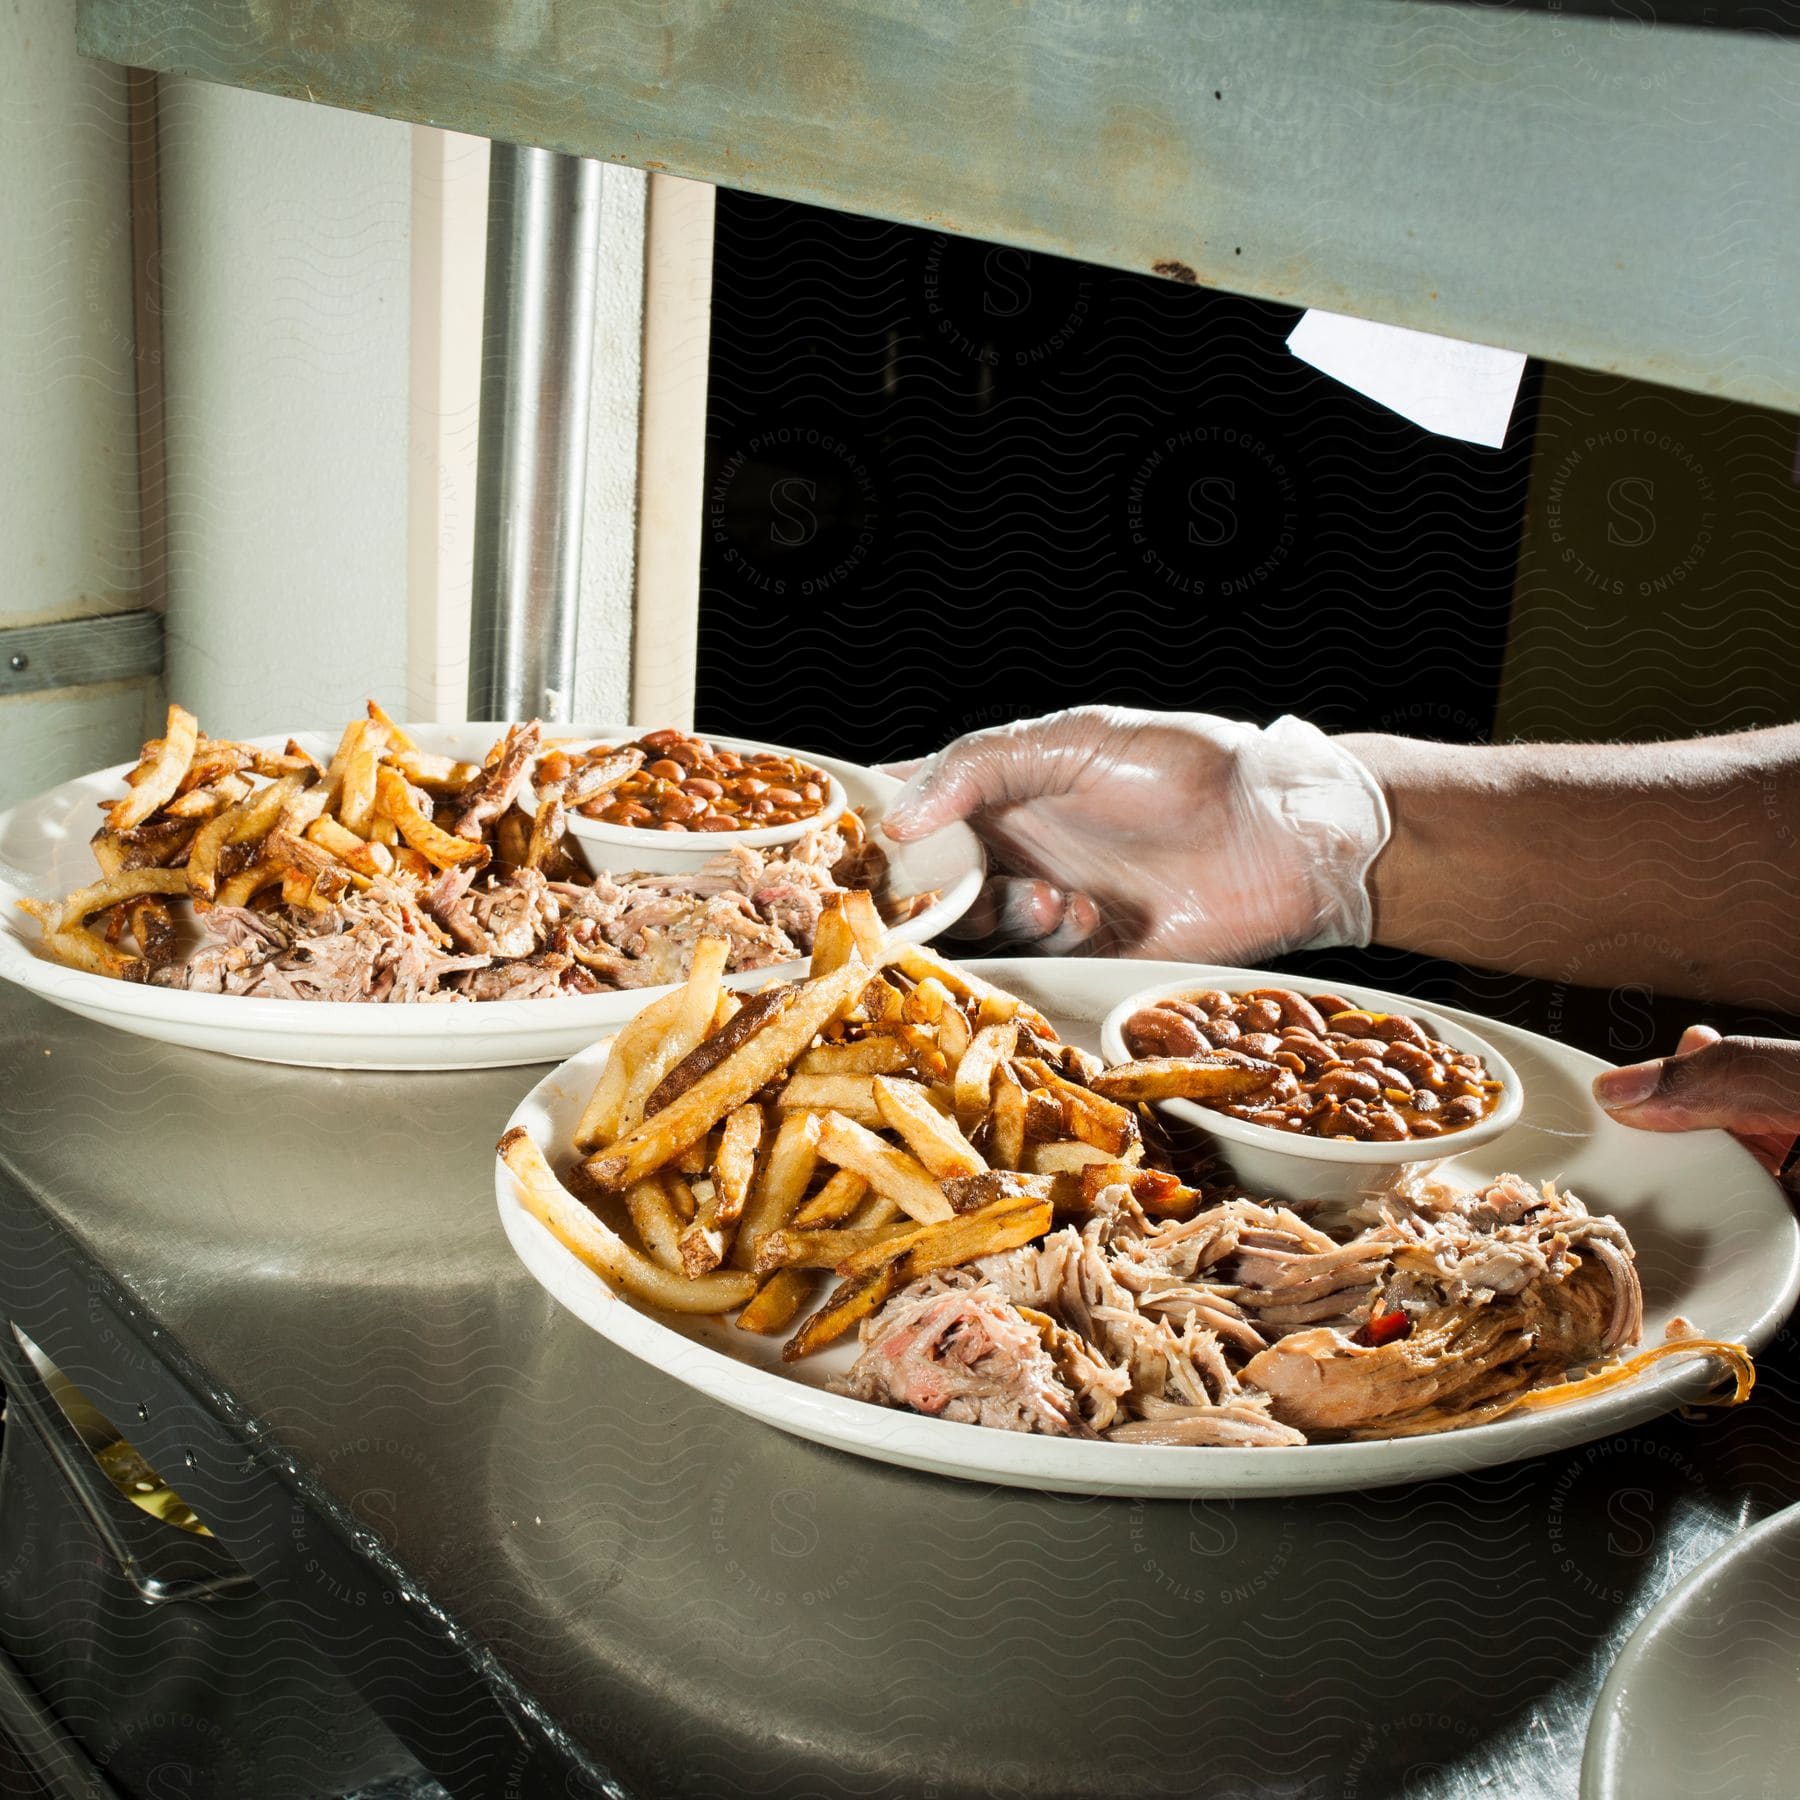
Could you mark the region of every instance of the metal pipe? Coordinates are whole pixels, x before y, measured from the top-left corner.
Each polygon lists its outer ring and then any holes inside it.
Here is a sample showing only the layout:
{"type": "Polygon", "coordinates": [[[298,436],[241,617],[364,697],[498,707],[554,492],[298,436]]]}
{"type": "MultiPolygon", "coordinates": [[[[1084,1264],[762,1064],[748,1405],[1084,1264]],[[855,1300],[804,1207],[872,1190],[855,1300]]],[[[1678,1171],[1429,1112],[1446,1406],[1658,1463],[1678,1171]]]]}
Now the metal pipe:
{"type": "Polygon", "coordinates": [[[570,719],[573,695],[603,166],[594,160],[495,142],[490,167],[468,701],[470,719],[570,719]]]}

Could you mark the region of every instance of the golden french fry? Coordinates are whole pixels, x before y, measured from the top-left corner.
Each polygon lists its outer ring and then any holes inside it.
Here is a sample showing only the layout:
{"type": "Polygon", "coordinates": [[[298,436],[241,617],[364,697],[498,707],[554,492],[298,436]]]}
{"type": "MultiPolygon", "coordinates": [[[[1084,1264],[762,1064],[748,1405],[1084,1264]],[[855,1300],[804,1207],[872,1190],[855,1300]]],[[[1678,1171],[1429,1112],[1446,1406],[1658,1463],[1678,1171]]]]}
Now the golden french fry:
{"type": "Polygon", "coordinates": [[[734,1322],[737,1328],[767,1335],[785,1329],[801,1311],[811,1296],[816,1278],[811,1272],[783,1269],[766,1279],[753,1298],[738,1314],[734,1322]]]}
{"type": "MultiPolygon", "coordinates": [[[[185,798],[189,793],[209,788],[218,781],[234,776],[252,763],[252,755],[246,747],[227,741],[209,739],[201,732],[197,737],[194,753],[177,786],[177,799],[185,798]]],[[[177,801],[166,802],[166,808],[172,811],[177,801]]]]}
{"type": "Polygon", "coordinates": [[[827,898],[815,934],[809,972],[815,977],[830,973],[846,964],[855,952],[855,937],[841,904],[842,897],[835,894],[827,898]]]}
{"type": "Polygon", "coordinates": [[[420,810],[405,779],[395,770],[382,763],[376,770],[377,803],[384,815],[392,820],[408,844],[435,866],[445,868],[473,863],[478,868],[490,860],[490,853],[484,844],[454,836],[433,824],[420,810]]]}
{"type": "Polygon", "coordinates": [[[786,1223],[799,1206],[816,1168],[820,1120],[817,1114],[797,1113],[783,1116],[755,1178],[739,1227],[733,1250],[733,1261],[741,1267],[749,1267],[757,1244],[765,1233],[786,1223]]]}
{"type": "Polygon", "coordinates": [[[861,1229],[905,1218],[901,1208],[891,1197],[867,1190],[866,1183],[864,1196],[841,1222],[845,1227],[861,1229]]]}
{"type": "Polygon", "coordinates": [[[1065,1109],[1059,1096],[1040,1087],[1029,1087],[1025,1094],[1025,1137],[1028,1144],[1054,1140],[1070,1135],[1065,1109]]]}
{"type": "Polygon", "coordinates": [[[895,985],[882,977],[877,977],[869,983],[859,1001],[859,1008],[866,1020],[872,1034],[898,1033],[903,1024],[903,996],[895,985]]]}
{"type": "Polygon", "coordinates": [[[318,891],[314,878],[301,870],[290,867],[284,872],[281,882],[283,903],[291,907],[314,911],[324,911],[329,903],[318,891]]]}
{"type": "Polygon", "coordinates": [[[871,1075],[850,1075],[796,1074],[790,1078],[777,1097],[777,1109],[784,1113],[799,1111],[836,1111],[867,1126],[879,1128],[884,1122],[875,1102],[871,1075]]]}
{"type": "Polygon", "coordinates": [[[122,832],[114,832],[104,825],[89,842],[104,876],[129,869],[172,866],[190,852],[201,827],[200,821],[166,817],[122,832]]]}
{"type": "Polygon", "coordinates": [[[284,752],[278,753],[253,746],[245,746],[249,759],[247,766],[251,773],[267,779],[275,779],[292,774],[304,775],[313,778],[322,778],[324,770],[319,761],[290,738],[284,752]]]}
{"type": "Polygon", "coordinates": [[[816,1269],[833,1269],[850,1256],[881,1247],[901,1236],[913,1237],[921,1230],[908,1219],[870,1227],[808,1230],[785,1228],[766,1233],[756,1250],[754,1267],[757,1274],[766,1274],[785,1267],[816,1269]]]}
{"type": "Polygon", "coordinates": [[[342,823],[326,815],[319,818],[305,829],[305,838],[340,860],[349,868],[366,877],[389,873],[394,865],[393,855],[385,845],[366,841],[342,823]]]}
{"type": "Polygon", "coordinates": [[[360,837],[367,837],[376,802],[377,770],[381,746],[369,741],[373,733],[365,731],[363,740],[346,764],[337,802],[338,815],[345,827],[360,837]]]}
{"type": "Polygon", "coordinates": [[[566,810],[559,794],[547,794],[540,800],[532,824],[525,860],[525,867],[537,869],[542,867],[560,845],[566,826],[566,810]]]}
{"type": "Polygon", "coordinates": [[[797,985],[783,984],[763,990],[737,1006],[727,1019],[676,1063],[643,1101],[646,1116],[662,1111],[702,1077],[733,1056],[754,1033],[762,1030],[796,1000],[800,990],[797,985]]]}
{"type": "Polygon", "coordinates": [[[813,1197],[795,1211],[791,1222],[798,1230],[833,1226],[847,1222],[870,1191],[868,1182],[853,1170],[839,1168],[813,1197]]]}
{"type": "Polygon", "coordinates": [[[720,1267],[732,1245],[734,1228],[721,1225],[716,1215],[716,1196],[709,1195],[699,1206],[694,1220],[684,1228],[678,1243],[684,1272],[689,1279],[697,1279],[720,1267]]]}
{"type": "Polygon", "coordinates": [[[198,824],[217,816],[221,812],[245,798],[251,792],[251,783],[232,773],[207,786],[192,788],[168,803],[164,811],[167,817],[193,820],[198,824]]]}
{"type": "Polygon", "coordinates": [[[713,1162],[713,1173],[717,1191],[716,1219],[721,1226],[736,1226],[748,1200],[764,1129],[762,1109],[754,1103],[747,1103],[734,1109],[724,1120],[719,1147],[713,1162]]]}
{"type": "Polygon", "coordinates": [[[104,876],[114,875],[127,866],[128,846],[104,825],[90,840],[90,847],[104,876]]]}
{"type": "Polygon", "coordinates": [[[936,1026],[903,1023],[898,1027],[899,1040],[904,1046],[914,1067],[932,1083],[946,1083],[952,1078],[952,1066],[937,1045],[936,1026]]]}
{"type": "Polygon", "coordinates": [[[1135,1163],[1142,1155],[1142,1143],[1134,1143],[1118,1155],[1074,1138],[1028,1145],[1022,1160],[1026,1171],[1036,1173],[1080,1172],[1089,1163],[1135,1163]]]}
{"type": "Polygon", "coordinates": [[[851,930],[857,951],[870,969],[878,968],[887,953],[887,929],[876,908],[871,894],[866,889],[854,889],[841,895],[840,909],[851,930]]]}
{"type": "Polygon", "coordinates": [[[529,853],[532,830],[532,818],[515,804],[494,821],[491,828],[494,834],[496,861],[503,867],[523,867],[529,853]]]}
{"type": "Polygon", "coordinates": [[[261,841],[273,830],[287,805],[300,794],[309,776],[298,772],[284,775],[203,825],[192,843],[186,869],[189,889],[196,898],[211,899],[216,892],[218,859],[227,844],[261,841]]]}
{"type": "Polygon", "coordinates": [[[756,1293],[757,1279],[744,1272],[720,1272],[692,1280],[663,1268],[632,1248],[561,1185],[536,1143],[522,1127],[514,1127],[501,1138],[497,1151],[513,1175],[523,1205],[595,1274],[666,1310],[693,1313],[724,1313],[744,1304],[756,1293]]]}
{"type": "Polygon", "coordinates": [[[683,1223],[671,1199],[661,1172],[629,1188],[624,1197],[626,1206],[643,1247],[657,1264],[674,1272],[685,1272],[679,1244],[683,1223]]]}
{"type": "Polygon", "coordinates": [[[638,1012],[613,1039],[594,1090],[576,1126],[573,1139],[577,1149],[587,1151],[613,1141],[620,1133],[620,1121],[634,1071],[664,1030],[672,1025],[682,1006],[683,994],[679,990],[656,999],[638,1012]]]}
{"type": "Polygon", "coordinates": [[[244,907],[262,890],[283,880],[286,869],[279,863],[264,856],[217,888],[213,903],[225,907],[244,907]]]}
{"type": "Polygon", "coordinates": [[[334,754],[326,768],[325,783],[330,788],[334,802],[350,760],[361,746],[371,721],[363,719],[350,721],[345,726],[334,754]]]}
{"type": "Polygon", "coordinates": [[[91,915],[121,902],[147,895],[168,895],[186,893],[187,883],[184,871],[157,868],[123,870],[66,896],[56,909],[50,930],[65,931],[78,927],[91,915]]]}
{"type": "Polygon", "coordinates": [[[715,1012],[723,972],[729,953],[729,943],[721,934],[701,937],[694,946],[688,978],[677,994],[677,1003],[666,1025],[661,1026],[636,1057],[614,1135],[623,1135],[641,1124],[649,1098],[673,1068],[701,1043],[715,1012]]]}
{"type": "Polygon", "coordinates": [[[1043,1059],[1019,1057],[1013,1066],[1039,1083],[1035,1092],[1050,1095],[1061,1109],[1064,1130],[1054,1135],[1071,1135],[1111,1153],[1119,1153],[1140,1137],[1136,1116],[1129,1108],[1071,1081],[1043,1059]]]}
{"type": "Polygon", "coordinates": [[[658,1172],[656,1179],[663,1185],[676,1218],[684,1225],[696,1216],[697,1202],[687,1175],[673,1164],[658,1172]]]}
{"type": "Polygon", "coordinates": [[[996,1168],[1017,1169],[1022,1161],[1025,1144],[1027,1095],[1012,1073],[1010,1064],[1003,1064],[993,1085],[988,1146],[989,1159],[996,1168]]]}
{"type": "Polygon", "coordinates": [[[175,795],[194,757],[198,742],[198,723],[195,717],[177,704],[169,705],[165,733],[153,757],[135,771],[131,792],[111,806],[106,821],[115,831],[139,826],[175,795]]]}
{"type": "Polygon", "coordinates": [[[847,1255],[837,1269],[847,1280],[866,1275],[886,1264],[895,1268],[896,1286],[903,1286],[939,1269],[948,1268],[1027,1243],[1051,1229],[1054,1206],[1049,1198],[1020,1198],[1006,1196],[977,1210],[919,1228],[847,1255]]]}
{"type": "Polygon", "coordinates": [[[481,771],[480,765],[398,744],[392,735],[391,725],[387,759],[409,782],[436,797],[460,794],[481,771]]]}
{"type": "Polygon", "coordinates": [[[918,983],[903,1001],[902,1014],[909,1023],[935,1025],[940,1021],[947,1006],[954,1010],[955,1003],[948,990],[934,975],[918,983]]]}
{"type": "Polygon", "coordinates": [[[588,1172],[603,1189],[616,1190],[661,1166],[718,1123],[726,1113],[752,1096],[807,1047],[815,1035],[850,1006],[867,980],[867,971],[853,963],[829,975],[803,983],[787,1008],[664,1108],[587,1164],[588,1172]]]}
{"type": "Polygon", "coordinates": [[[833,1342],[874,1313],[895,1292],[896,1282],[892,1265],[868,1277],[842,1283],[783,1346],[783,1360],[795,1361],[833,1342]]]}
{"type": "Polygon", "coordinates": [[[1199,1101],[1241,1098],[1269,1084],[1281,1073],[1274,1063],[1233,1051],[1216,1051],[1192,1057],[1169,1057],[1141,1059],[1107,1068],[1093,1078],[1093,1092],[1116,1101],[1152,1101],[1176,1097],[1199,1101]]]}
{"type": "Polygon", "coordinates": [[[863,1177],[872,1187],[896,1200],[909,1215],[923,1223],[941,1221],[951,1216],[950,1205],[924,1165],[909,1153],[893,1147],[857,1123],[835,1112],[824,1115],[820,1128],[819,1151],[822,1158],[863,1177]]]}
{"type": "Polygon", "coordinates": [[[150,966],[144,959],[120,950],[99,934],[82,925],[75,925],[59,931],[52,928],[56,915],[53,907],[31,899],[20,899],[17,904],[43,927],[43,949],[52,959],[86,972],[118,979],[139,980],[147,978],[150,966]]]}
{"type": "Polygon", "coordinates": [[[794,1065],[794,1075],[863,1075],[900,1073],[910,1066],[908,1046],[896,1037],[883,1035],[849,1042],[822,1045],[804,1054],[794,1065]]]}
{"type": "Polygon", "coordinates": [[[387,744],[396,751],[418,753],[418,747],[414,739],[400,727],[377,701],[369,699],[365,705],[369,719],[385,730],[387,744]]]}
{"type": "Polygon", "coordinates": [[[944,1059],[952,1076],[969,1048],[972,1040],[972,1029],[959,1004],[947,1007],[937,1022],[936,1028],[937,1048],[944,1059]]]}
{"type": "Polygon", "coordinates": [[[954,1078],[955,1108],[959,1123],[967,1130],[972,1130],[989,1109],[994,1073],[998,1066],[1014,1056],[1019,1028],[1014,1020],[985,1025],[973,1035],[968,1049],[958,1064],[954,1078]]]}
{"type": "Polygon", "coordinates": [[[915,1082],[899,1081],[886,1076],[872,1077],[873,1096],[883,1123],[899,1135],[935,1181],[982,1174],[988,1165],[952,1119],[944,1117],[932,1104],[925,1089],[915,1082]]]}
{"type": "Polygon", "coordinates": [[[1034,1030],[1040,1030],[1053,1043],[1057,1035],[1042,1014],[1016,996],[1007,993],[969,971],[954,964],[924,945],[894,944],[889,946],[885,959],[917,982],[934,976],[960,1000],[977,1002],[989,1012],[982,1025],[1002,1022],[1016,1018],[1029,1022],[1034,1030]]]}

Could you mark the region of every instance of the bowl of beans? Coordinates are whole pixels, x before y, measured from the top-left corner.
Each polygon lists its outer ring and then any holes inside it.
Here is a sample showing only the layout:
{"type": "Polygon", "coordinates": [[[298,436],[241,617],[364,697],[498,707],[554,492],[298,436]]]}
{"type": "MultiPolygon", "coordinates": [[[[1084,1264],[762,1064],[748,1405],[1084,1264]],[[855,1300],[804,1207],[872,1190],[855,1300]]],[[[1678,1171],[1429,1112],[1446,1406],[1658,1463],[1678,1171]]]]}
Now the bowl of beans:
{"type": "Polygon", "coordinates": [[[1524,1098],[1519,1076],[1495,1048],[1460,1022],[1450,1023],[1403,997],[1253,972],[1214,970],[1187,982],[1147,989],[1120,1003],[1103,1023],[1102,1048],[1109,1061],[1138,1072],[1113,1079],[1156,1096],[1171,1114],[1212,1134],[1245,1188],[1295,1199],[1341,1199],[1389,1185],[1406,1165],[1458,1154],[1494,1139],[1518,1120],[1524,1098]]]}
{"type": "Polygon", "coordinates": [[[532,772],[533,802],[555,789],[563,794],[569,827],[601,869],[693,869],[734,844],[763,849],[792,843],[840,816],[849,802],[838,779],[790,750],[731,738],[708,738],[668,728],[625,737],[552,744],[540,754],[532,772]]]}

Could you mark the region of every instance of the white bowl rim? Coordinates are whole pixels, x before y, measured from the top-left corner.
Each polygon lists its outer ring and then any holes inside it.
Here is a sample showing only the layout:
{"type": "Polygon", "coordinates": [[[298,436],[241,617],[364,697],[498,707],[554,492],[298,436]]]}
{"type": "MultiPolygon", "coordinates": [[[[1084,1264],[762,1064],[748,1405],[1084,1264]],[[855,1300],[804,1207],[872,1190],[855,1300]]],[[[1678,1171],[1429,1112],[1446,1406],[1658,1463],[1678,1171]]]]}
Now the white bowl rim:
{"type": "MultiPolygon", "coordinates": [[[[588,818],[573,810],[567,813],[567,828],[577,837],[633,849],[717,853],[735,845],[760,848],[799,841],[808,832],[833,822],[849,808],[848,796],[838,778],[819,765],[815,754],[778,744],[696,731],[691,734],[716,747],[793,756],[823,776],[828,787],[821,811],[797,822],[745,831],[718,832],[670,831],[612,824],[588,818]]],[[[632,741],[619,733],[628,732],[635,736],[665,727],[630,727],[556,742],[532,758],[526,783],[534,810],[537,803],[535,779],[537,760],[551,748],[610,745],[632,741]]]]}
{"type": "Polygon", "coordinates": [[[1316,993],[1337,994],[1362,1006],[1414,1018],[1442,1042],[1477,1053],[1502,1088],[1499,1104],[1488,1117],[1435,1139],[1388,1142],[1348,1141],[1288,1132],[1235,1117],[1183,1098],[1157,1102],[1172,1114],[1223,1141],[1315,1162],[1383,1166],[1441,1160],[1492,1140],[1516,1123],[1523,1109],[1524,1087],[1514,1067],[1492,1044],[1460,1023],[1443,1020],[1430,1005],[1406,996],[1356,984],[1233,967],[1196,965],[1193,978],[1152,984],[1119,1002],[1101,1023],[1102,1049],[1109,1059],[1128,1060],[1131,1054],[1122,1036],[1123,1022],[1142,1007],[1211,986],[1230,993],[1253,987],[1284,987],[1308,997],[1316,993]]]}

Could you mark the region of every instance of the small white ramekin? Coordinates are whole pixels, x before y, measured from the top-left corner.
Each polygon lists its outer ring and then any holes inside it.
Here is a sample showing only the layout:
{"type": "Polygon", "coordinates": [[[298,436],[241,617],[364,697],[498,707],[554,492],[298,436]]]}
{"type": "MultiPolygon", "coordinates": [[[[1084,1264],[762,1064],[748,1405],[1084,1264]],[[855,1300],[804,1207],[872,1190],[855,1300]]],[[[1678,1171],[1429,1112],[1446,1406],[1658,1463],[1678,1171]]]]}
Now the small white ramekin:
{"type": "Polygon", "coordinates": [[[1412,1017],[1434,1039],[1478,1055],[1502,1088],[1498,1106],[1484,1119],[1433,1139],[1374,1142],[1319,1138],[1254,1123],[1182,1098],[1158,1102],[1170,1115],[1210,1133],[1229,1162],[1234,1176],[1248,1193],[1282,1199],[1350,1203],[1360,1194],[1388,1189],[1408,1165],[1442,1161],[1494,1140],[1519,1120],[1524,1090],[1516,1070],[1493,1046],[1460,1023],[1445,1022],[1428,1007],[1403,996],[1344,984],[1241,969],[1196,968],[1191,978],[1176,982],[1164,981],[1133,994],[1114,1007],[1101,1026],[1102,1051],[1111,1064],[1132,1059],[1123,1034],[1126,1021],[1145,1006],[1211,989],[1235,995],[1254,988],[1284,988],[1302,995],[1335,994],[1366,1010],[1412,1017]]]}
{"type": "MultiPolygon", "coordinates": [[[[818,769],[826,784],[825,804],[815,815],[792,823],[744,831],[702,832],[621,826],[590,819],[571,808],[567,815],[568,831],[581,842],[595,867],[612,873],[635,871],[670,873],[690,871],[732,847],[766,849],[796,843],[810,831],[835,821],[849,806],[842,784],[830,772],[818,769]]],[[[739,752],[771,753],[795,757],[813,769],[819,766],[809,754],[762,742],[699,733],[709,744],[739,752]]],[[[625,744],[642,732],[623,727],[616,733],[560,744],[556,748],[578,754],[590,746],[625,744]]],[[[533,784],[530,804],[535,808],[538,798],[533,784]]]]}

